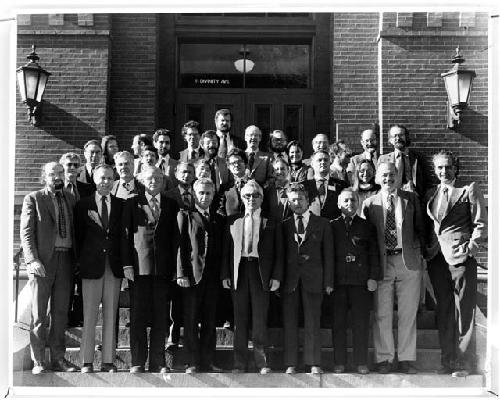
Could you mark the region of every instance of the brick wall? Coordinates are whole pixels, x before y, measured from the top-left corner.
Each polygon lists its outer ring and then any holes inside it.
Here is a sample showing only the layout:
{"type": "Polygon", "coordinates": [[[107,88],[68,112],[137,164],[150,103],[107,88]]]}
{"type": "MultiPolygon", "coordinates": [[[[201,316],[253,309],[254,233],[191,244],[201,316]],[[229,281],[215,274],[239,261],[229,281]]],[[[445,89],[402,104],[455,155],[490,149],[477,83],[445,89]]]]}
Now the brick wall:
{"type": "Polygon", "coordinates": [[[113,14],[112,19],[112,49],[111,54],[112,60],[109,103],[110,111],[110,132],[118,137],[120,148],[129,149],[134,135],[143,132],[152,134],[157,127],[158,81],[158,14],[113,14]]]}

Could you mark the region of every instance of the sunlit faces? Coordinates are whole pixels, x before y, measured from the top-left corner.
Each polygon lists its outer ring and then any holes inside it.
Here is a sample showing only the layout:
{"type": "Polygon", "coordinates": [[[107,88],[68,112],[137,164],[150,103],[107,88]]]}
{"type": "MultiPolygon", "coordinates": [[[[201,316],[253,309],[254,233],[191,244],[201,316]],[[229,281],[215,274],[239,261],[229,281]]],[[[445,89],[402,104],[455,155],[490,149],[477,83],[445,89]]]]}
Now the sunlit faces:
{"type": "Polygon", "coordinates": [[[198,206],[204,210],[208,209],[214,197],[214,187],[212,183],[200,183],[196,182],[193,187],[194,192],[195,196],[195,202],[198,206]]]}
{"type": "Polygon", "coordinates": [[[208,157],[211,158],[215,157],[217,155],[218,147],[218,141],[217,137],[212,138],[210,137],[204,137],[201,143],[203,150],[208,157]]]}
{"type": "Polygon", "coordinates": [[[203,178],[207,178],[210,179],[211,177],[211,173],[209,164],[205,162],[203,161],[196,164],[195,171],[195,175],[197,179],[203,178]]]}
{"type": "Polygon", "coordinates": [[[356,213],[359,203],[359,199],[357,193],[353,191],[349,190],[343,190],[338,198],[338,206],[342,213],[347,216],[351,217],[356,213]]]}
{"type": "Polygon", "coordinates": [[[216,117],[215,122],[215,124],[218,131],[225,133],[230,131],[231,127],[231,123],[232,123],[230,114],[220,114],[216,117]]]}
{"type": "Polygon", "coordinates": [[[383,190],[390,192],[394,191],[396,189],[395,180],[396,174],[395,165],[392,163],[381,163],[378,167],[376,173],[376,182],[380,185],[383,190]]]}
{"type": "Polygon", "coordinates": [[[340,150],[337,154],[336,156],[338,160],[339,165],[343,167],[347,167],[350,161],[352,154],[350,151],[342,150],[340,150]]]}
{"type": "Polygon", "coordinates": [[[142,163],[149,166],[153,166],[157,163],[158,159],[157,153],[151,150],[150,150],[145,149],[142,153],[141,158],[142,163]]]}
{"type": "Polygon", "coordinates": [[[164,175],[162,173],[160,169],[156,168],[146,168],[140,173],[140,178],[146,190],[150,195],[154,196],[158,194],[161,190],[163,186],[164,175]]]}
{"type": "Polygon", "coordinates": [[[299,164],[302,160],[303,156],[303,152],[301,148],[299,146],[293,145],[291,145],[288,152],[289,159],[292,164],[299,164]]]}
{"type": "Polygon", "coordinates": [[[327,173],[329,171],[330,165],[330,159],[328,154],[323,152],[321,152],[313,154],[311,162],[311,166],[313,169],[315,174],[319,174],[323,175],[327,173]]]}
{"type": "Polygon", "coordinates": [[[176,169],[175,176],[179,183],[183,185],[191,185],[194,179],[195,173],[194,169],[192,165],[183,163],[179,163],[176,169]]]}
{"type": "Polygon", "coordinates": [[[132,176],[132,171],[131,169],[132,163],[128,158],[124,157],[119,157],[115,159],[115,167],[120,177],[120,178],[125,180],[130,177],[132,176]]]}
{"type": "Polygon", "coordinates": [[[62,189],[64,184],[64,171],[63,166],[59,164],[54,162],[49,162],[44,167],[44,172],[43,176],[45,184],[47,188],[52,191],[62,189]]]}
{"type": "Polygon", "coordinates": [[[407,141],[408,139],[405,132],[405,129],[401,127],[400,127],[395,126],[391,127],[388,134],[389,136],[389,143],[395,148],[399,150],[404,150],[406,147],[407,141]]]}
{"type": "Polygon", "coordinates": [[[360,182],[363,183],[370,183],[373,178],[375,174],[375,172],[374,168],[372,164],[367,162],[364,162],[359,166],[358,171],[358,177],[360,182]]]}
{"type": "Polygon", "coordinates": [[[101,163],[102,155],[102,151],[99,145],[95,144],[90,144],[85,148],[84,153],[84,154],[86,161],[92,166],[90,167],[94,167],[101,163]]]}
{"type": "Polygon", "coordinates": [[[64,172],[65,178],[68,181],[74,181],[78,175],[78,170],[80,166],[79,160],[77,159],[65,159],[63,163],[64,172]]]}
{"type": "Polygon", "coordinates": [[[165,156],[170,153],[171,143],[170,137],[167,135],[159,135],[157,139],[154,143],[155,148],[157,149],[159,155],[161,156],[165,156]]]}
{"type": "Polygon", "coordinates": [[[277,161],[273,163],[273,175],[277,182],[278,182],[282,183],[287,181],[288,179],[289,169],[287,165],[284,161],[280,160],[277,160],[277,161]]]}
{"type": "Polygon", "coordinates": [[[187,144],[190,149],[197,149],[199,146],[200,139],[200,135],[198,129],[196,128],[188,128],[185,133],[184,138],[187,144]]]}
{"type": "Polygon", "coordinates": [[[370,129],[369,129],[362,131],[360,142],[364,150],[371,153],[375,152],[377,148],[378,143],[378,139],[376,134],[374,130],[370,129]]]}
{"type": "Polygon", "coordinates": [[[433,159],[434,171],[436,175],[442,184],[451,184],[456,176],[456,168],[453,162],[452,158],[446,155],[436,155],[433,159]]]}
{"type": "Polygon", "coordinates": [[[287,143],[287,141],[286,136],[283,131],[279,130],[276,130],[271,133],[270,142],[270,146],[272,151],[277,152],[281,152],[285,151],[287,143]]]}
{"type": "Polygon", "coordinates": [[[241,195],[245,208],[246,212],[252,212],[260,208],[262,204],[263,200],[263,196],[255,186],[245,185],[241,191],[241,195]]]}
{"type": "Polygon", "coordinates": [[[288,203],[292,211],[296,214],[301,215],[308,210],[309,206],[308,199],[304,191],[290,191],[287,193],[288,199],[288,203]]]}
{"type": "Polygon", "coordinates": [[[245,173],[245,163],[243,159],[238,155],[230,155],[228,159],[228,166],[230,171],[233,175],[235,177],[243,177],[245,173]]]}
{"type": "Polygon", "coordinates": [[[262,137],[262,136],[261,132],[259,128],[255,126],[250,126],[246,128],[245,133],[245,140],[247,144],[248,147],[257,150],[261,141],[262,137]]]}
{"type": "Polygon", "coordinates": [[[328,137],[324,134],[318,134],[313,138],[312,143],[312,147],[314,152],[321,150],[328,151],[329,143],[328,137]]]}
{"type": "Polygon", "coordinates": [[[113,170],[110,168],[106,168],[101,166],[95,170],[93,176],[94,182],[96,185],[96,189],[98,193],[102,196],[107,196],[111,191],[113,187],[114,179],[113,174],[113,170]]]}
{"type": "Polygon", "coordinates": [[[112,160],[114,155],[119,151],[117,140],[113,139],[111,139],[107,141],[106,146],[106,151],[110,159],[111,160],[112,160]]]}

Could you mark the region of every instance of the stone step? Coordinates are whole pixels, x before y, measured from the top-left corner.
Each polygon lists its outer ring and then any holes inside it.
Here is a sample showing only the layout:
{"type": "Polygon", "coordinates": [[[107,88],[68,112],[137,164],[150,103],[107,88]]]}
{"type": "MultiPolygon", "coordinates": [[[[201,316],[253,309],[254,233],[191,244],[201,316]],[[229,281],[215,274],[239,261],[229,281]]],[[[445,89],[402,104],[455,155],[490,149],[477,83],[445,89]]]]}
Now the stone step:
{"type": "MultiPolygon", "coordinates": [[[[422,310],[417,313],[417,329],[432,329],[436,328],[435,312],[432,310],[422,310]]],[[[129,308],[119,308],[119,325],[124,326],[130,322],[130,312],[129,308]]],[[[100,309],[98,315],[97,325],[102,325],[102,314],[100,309]]],[[[323,319],[322,327],[332,327],[327,319],[323,319]]],[[[393,323],[395,328],[397,324],[397,311],[394,311],[394,315],[393,319],[394,323],[393,323]]],[[[370,321],[373,321],[373,311],[370,314],[370,321]]],[[[282,327],[282,325],[278,325],[277,327],[282,327]]],[[[348,323],[349,321],[349,315],[348,317],[348,323]]]]}
{"type": "MultiPolygon", "coordinates": [[[[439,344],[438,333],[436,329],[417,329],[417,348],[439,349],[439,344]]],[[[66,331],[66,345],[69,347],[79,347],[81,343],[82,331],[80,326],[75,328],[71,328],[66,331]]],[[[234,334],[231,330],[222,328],[217,328],[217,345],[233,346],[234,334]]],[[[281,346],[283,343],[283,329],[271,328],[268,331],[268,345],[273,346],[281,346]]],[[[126,327],[119,327],[118,348],[125,348],[130,346],[130,330],[126,327]]],[[[332,347],[332,335],[330,329],[321,329],[321,339],[323,347],[332,347]]],[[[96,326],[96,343],[100,345],[102,337],[102,326],[96,326]]],[[[347,332],[347,342],[348,346],[352,346],[352,334],[349,329],[347,332]]],[[[299,329],[299,343],[303,343],[303,330],[299,329]]],[[[373,344],[371,331],[370,336],[369,345],[373,344]]],[[[394,330],[394,335],[397,339],[397,330],[394,330]]],[[[181,327],[181,337],[184,330],[181,327]]]]}
{"type": "MultiPolygon", "coordinates": [[[[57,373],[53,372],[39,375],[32,375],[30,371],[14,372],[12,394],[39,395],[40,387],[78,387],[78,396],[94,396],[100,393],[98,387],[141,388],[140,393],[141,397],[165,395],[172,395],[158,388],[187,387],[208,387],[215,388],[234,387],[257,388],[328,388],[349,389],[354,392],[358,389],[370,389],[372,395],[384,395],[393,394],[394,389],[405,388],[417,388],[428,389],[425,395],[435,396],[435,389],[440,388],[448,395],[465,396],[486,394],[484,375],[471,375],[466,378],[454,378],[449,375],[438,375],[431,373],[422,373],[415,375],[393,374],[383,375],[374,373],[363,375],[346,373],[342,374],[325,373],[321,375],[313,375],[301,373],[294,375],[288,375],[281,373],[272,373],[268,375],[219,373],[200,373],[192,375],[181,373],[155,374],[146,373],[133,375],[127,372],[83,374],[79,373],[57,373]]],[[[74,395],[73,389],[67,389],[69,395],[74,395]]],[[[63,396],[63,389],[59,388],[57,393],[63,396]]],[[[343,393],[337,394],[345,396],[345,389],[343,393]]]]}
{"type": "MultiPolygon", "coordinates": [[[[436,349],[417,349],[417,360],[414,365],[419,371],[430,372],[439,369],[440,365],[440,350],[436,349]]],[[[218,346],[216,351],[214,364],[225,370],[230,371],[233,364],[233,351],[232,347],[226,346],[218,346]]],[[[166,352],[167,364],[177,371],[183,371],[185,362],[187,361],[184,350],[181,345],[178,350],[173,354],[166,352]]],[[[280,371],[283,370],[283,349],[280,347],[271,347],[268,349],[269,355],[269,364],[272,369],[280,371]]],[[[119,370],[125,370],[129,368],[131,364],[131,356],[129,348],[119,348],[117,350],[115,363],[119,370]]],[[[322,348],[322,367],[328,371],[333,370],[333,348],[322,348]]],[[[80,348],[67,348],[66,353],[66,357],[68,361],[78,367],[81,365],[80,352],[80,348]]],[[[94,368],[99,370],[101,359],[101,352],[96,351],[94,355],[94,368]]],[[[256,371],[250,346],[249,350],[248,365],[249,371],[256,371]]],[[[352,363],[352,349],[348,349],[348,364],[352,363]]],[[[302,351],[299,349],[299,371],[302,358],[302,351]]],[[[372,360],[373,349],[369,348],[369,360],[372,360]]]]}

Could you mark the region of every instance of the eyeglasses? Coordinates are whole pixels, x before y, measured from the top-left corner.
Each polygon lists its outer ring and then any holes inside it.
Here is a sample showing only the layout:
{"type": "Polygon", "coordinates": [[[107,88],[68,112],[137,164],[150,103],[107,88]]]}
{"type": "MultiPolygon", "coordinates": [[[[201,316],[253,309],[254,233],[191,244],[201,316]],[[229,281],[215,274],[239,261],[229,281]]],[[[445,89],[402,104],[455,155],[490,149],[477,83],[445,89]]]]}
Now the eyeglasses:
{"type": "Polygon", "coordinates": [[[64,164],[69,167],[73,167],[77,168],[79,167],[79,163],[75,163],[69,162],[64,164]]]}
{"type": "Polygon", "coordinates": [[[252,198],[256,199],[261,197],[261,194],[259,193],[251,193],[253,194],[249,194],[241,195],[245,198],[248,199],[252,198]]]}
{"type": "Polygon", "coordinates": [[[234,160],[236,161],[228,162],[229,165],[235,166],[241,164],[245,163],[242,161],[244,160],[234,160]]]}

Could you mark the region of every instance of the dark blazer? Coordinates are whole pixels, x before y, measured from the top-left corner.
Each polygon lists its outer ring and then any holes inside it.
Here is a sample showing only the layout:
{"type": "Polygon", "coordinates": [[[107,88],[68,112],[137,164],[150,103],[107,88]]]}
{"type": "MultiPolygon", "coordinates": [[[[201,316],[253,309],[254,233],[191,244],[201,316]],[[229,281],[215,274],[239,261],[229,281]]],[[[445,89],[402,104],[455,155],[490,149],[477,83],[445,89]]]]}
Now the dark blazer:
{"type": "MultiPolygon", "coordinates": [[[[130,191],[126,191],[128,192],[127,198],[123,198],[126,199],[132,198],[136,196],[140,193],[144,193],[144,187],[142,183],[136,178],[131,179],[134,181],[134,189],[130,191]]],[[[113,185],[111,192],[114,196],[116,196],[119,188],[120,182],[120,180],[116,180],[113,185]]]]}
{"type": "Polygon", "coordinates": [[[196,158],[194,159],[192,159],[188,153],[188,148],[186,148],[183,150],[179,152],[179,162],[189,162],[194,164],[198,159],[203,158],[204,154],[204,152],[202,148],[200,147],[198,150],[198,154],[196,158]]]}
{"type": "Polygon", "coordinates": [[[93,192],[94,190],[92,186],[92,185],[82,182],[81,182],[77,180],[76,182],[76,186],[79,194],[80,199],[90,196],[93,192]]]}
{"type": "Polygon", "coordinates": [[[176,202],[162,194],[160,202],[160,215],[157,223],[154,222],[145,194],[139,194],[137,197],[127,200],[124,210],[123,217],[125,229],[124,245],[122,249],[122,266],[134,266],[134,275],[153,275],[166,277],[172,280],[176,275],[176,262],[179,233],[177,223],[177,213],[179,209],[176,202]]]}
{"type": "MultiPolygon", "coordinates": [[[[248,177],[257,181],[262,187],[271,179],[273,175],[272,160],[272,153],[264,152],[260,151],[255,152],[255,160],[253,164],[252,169],[248,169],[248,177]]],[[[248,151],[247,156],[248,158],[248,151]]]]}
{"type": "Polygon", "coordinates": [[[316,181],[312,179],[305,182],[306,189],[309,195],[310,210],[315,214],[328,219],[328,220],[332,220],[340,215],[340,211],[338,207],[338,196],[342,190],[348,186],[344,181],[331,177],[329,178],[327,185],[326,199],[323,204],[321,204],[319,194],[316,185],[316,181]]]}
{"type": "Polygon", "coordinates": [[[217,178],[216,187],[216,192],[223,190],[225,190],[232,185],[233,178],[228,169],[225,159],[217,156],[215,166],[216,180],[217,178]]]}
{"type": "MultiPolygon", "coordinates": [[[[24,254],[25,263],[30,263],[37,258],[45,267],[50,262],[54,249],[58,227],[56,219],[55,208],[48,190],[44,188],[37,191],[33,191],[25,196],[23,203],[20,221],[20,234],[21,244],[24,254]]],[[[75,197],[67,191],[62,191],[67,203],[70,219],[73,220],[73,211],[76,201],[75,197]]],[[[74,228],[71,232],[72,237],[73,251],[75,247],[75,241],[74,228]]]]}
{"type": "Polygon", "coordinates": [[[333,287],[334,281],[334,254],[332,245],[333,241],[331,228],[328,220],[322,217],[317,216],[311,213],[308,224],[305,231],[305,236],[303,242],[299,245],[296,240],[296,228],[294,218],[294,214],[283,222],[283,236],[285,252],[285,281],[283,286],[281,286],[284,292],[289,293],[295,290],[300,279],[304,288],[307,292],[320,293],[328,286],[333,287]]]}
{"type": "Polygon", "coordinates": [[[227,216],[232,216],[241,214],[244,210],[244,206],[239,192],[235,185],[226,190],[221,197],[218,211],[220,215],[227,216]]]}
{"type": "MultiPolygon", "coordinates": [[[[425,242],[425,232],[424,221],[418,196],[413,192],[405,191],[398,189],[397,194],[402,200],[402,252],[403,260],[407,269],[412,270],[418,270],[422,269],[422,253],[425,242]]],[[[384,230],[385,230],[382,191],[363,201],[362,211],[362,215],[376,227],[380,261],[383,275],[387,262],[387,256],[386,252],[384,230]]]]}
{"type": "Polygon", "coordinates": [[[349,231],[346,228],[344,217],[340,216],[331,222],[333,237],[333,246],[335,257],[335,285],[366,285],[368,279],[378,280],[382,280],[380,265],[376,229],[371,223],[355,215],[351,223],[349,231]],[[355,260],[350,262],[348,256],[354,256],[355,260]]]}
{"type": "MultiPolygon", "coordinates": [[[[425,185],[423,171],[423,162],[418,154],[414,150],[409,149],[408,154],[409,162],[411,170],[411,178],[416,191],[420,196],[424,195],[425,185]]],[[[386,154],[380,155],[378,159],[377,166],[384,162],[396,163],[395,158],[395,151],[386,154]]],[[[407,184],[400,189],[406,190],[410,190],[407,184]]]]}
{"type": "Polygon", "coordinates": [[[465,262],[468,256],[468,252],[464,253],[460,246],[467,244],[466,252],[468,247],[476,251],[482,245],[487,241],[487,214],[484,197],[477,184],[475,182],[461,187],[455,186],[449,200],[449,206],[443,219],[439,222],[434,214],[435,210],[434,203],[438,201],[439,187],[429,190],[426,205],[426,212],[434,224],[432,228],[437,237],[442,253],[449,265],[456,265],[465,262]]]}
{"type": "Polygon", "coordinates": [[[77,180],[87,184],[91,185],[92,189],[92,191],[96,191],[96,186],[92,176],[89,174],[85,163],[84,165],[80,167],[80,171],[77,180]]]}
{"type": "MultiPolygon", "coordinates": [[[[281,282],[283,278],[283,247],[281,231],[281,223],[265,217],[261,215],[261,219],[258,248],[260,277],[264,291],[269,291],[269,284],[270,278],[281,282]]],[[[223,249],[223,258],[221,272],[221,279],[231,279],[231,284],[233,289],[237,290],[238,274],[239,266],[241,258],[243,231],[243,217],[239,216],[234,216],[228,219],[225,231],[223,249]]]]}
{"type": "Polygon", "coordinates": [[[177,214],[177,221],[180,234],[180,241],[177,256],[177,278],[185,277],[189,279],[190,285],[196,284],[195,277],[195,271],[200,273],[200,278],[204,276],[205,266],[210,268],[209,274],[219,280],[220,274],[220,262],[222,258],[222,233],[224,229],[225,221],[223,217],[215,213],[210,213],[210,220],[208,221],[196,210],[190,211],[180,210],[177,214]]]}
{"type": "Polygon", "coordinates": [[[121,253],[120,249],[124,233],[121,219],[123,207],[123,201],[110,194],[111,206],[108,228],[105,232],[102,226],[94,194],[82,199],[76,204],[75,211],[75,233],[77,245],[77,260],[79,265],[80,277],[83,279],[96,279],[103,276],[105,268],[105,257],[109,256],[109,263],[115,277],[123,278],[123,267],[121,263],[121,253]],[[93,218],[89,217],[93,214],[93,218]]]}
{"type": "MultiPolygon", "coordinates": [[[[174,186],[176,187],[172,188],[165,192],[165,196],[175,201],[180,209],[184,209],[184,203],[178,186],[174,186]]],[[[191,209],[194,209],[195,204],[194,199],[194,192],[192,192],[191,201],[191,209]]]]}
{"type": "Polygon", "coordinates": [[[264,196],[262,206],[262,211],[263,215],[269,218],[274,219],[281,222],[292,214],[291,210],[286,199],[285,205],[279,200],[275,184],[271,183],[268,187],[264,189],[264,196]]]}

